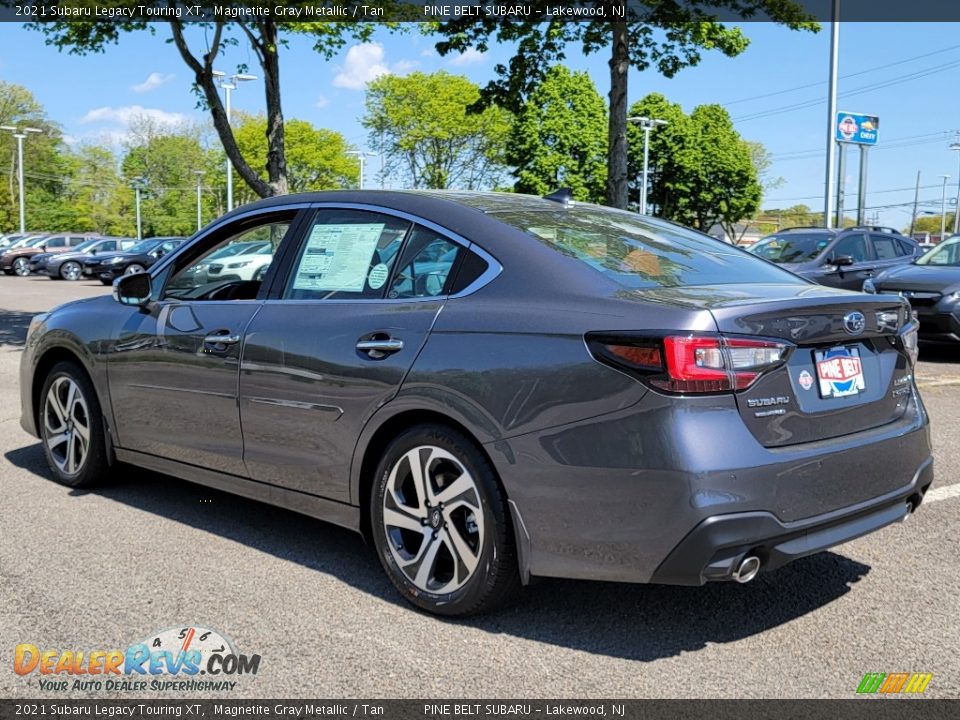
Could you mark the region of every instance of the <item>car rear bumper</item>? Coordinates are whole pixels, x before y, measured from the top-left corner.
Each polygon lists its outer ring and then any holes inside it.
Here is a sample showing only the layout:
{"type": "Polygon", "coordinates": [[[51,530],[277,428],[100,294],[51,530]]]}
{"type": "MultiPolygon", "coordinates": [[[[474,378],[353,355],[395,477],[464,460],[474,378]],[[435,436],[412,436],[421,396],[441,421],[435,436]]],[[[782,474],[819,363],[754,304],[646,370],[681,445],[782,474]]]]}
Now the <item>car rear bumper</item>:
{"type": "Polygon", "coordinates": [[[667,403],[641,401],[641,406],[561,427],[495,441],[485,445],[514,507],[514,524],[526,575],[632,582],[664,582],[693,585],[730,576],[730,563],[739,552],[763,551],[767,569],[869,533],[903,517],[908,499],[916,505],[932,480],[932,453],[927,416],[916,393],[902,418],[887,425],[827,440],[778,448],[761,447],[742,422],[732,397],[688,398],[668,409],[667,403]]]}
{"type": "Polygon", "coordinates": [[[731,580],[743,559],[754,555],[761,561],[761,571],[774,570],[792,561],[842,544],[907,518],[920,504],[933,479],[933,463],[930,457],[918,470],[910,484],[888,496],[857,506],[791,523],[783,523],[772,514],[767,512],[737,513],[710,517],[701,522],[670,554],[652,575],[650,582],[677,585],[701,585],[708,581],[731,580]]]}

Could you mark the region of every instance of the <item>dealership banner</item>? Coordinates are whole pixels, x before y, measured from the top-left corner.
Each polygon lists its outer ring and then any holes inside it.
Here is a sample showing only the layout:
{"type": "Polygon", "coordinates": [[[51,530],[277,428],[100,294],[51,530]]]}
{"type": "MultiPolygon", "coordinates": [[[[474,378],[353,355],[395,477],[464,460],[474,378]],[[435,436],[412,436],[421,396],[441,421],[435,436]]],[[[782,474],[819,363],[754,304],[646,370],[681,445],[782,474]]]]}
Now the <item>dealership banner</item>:
{"type": "Polygon", "coordinates": [[[219,719],[224,718],[384,718],[390,720],[483,720],[546,718],[553,720],[567,720],[571,718],[626,718],[630,720],[749,720],[753,718],[767,718],[779,720],[895,720],[955,718],[960,714],[960,700],[596,700],[361,700],[79,700],[41,699],[37,700],[0,700],[0,720],[11,718],[123,717],[128,718],[174,717],[219,719]]]}

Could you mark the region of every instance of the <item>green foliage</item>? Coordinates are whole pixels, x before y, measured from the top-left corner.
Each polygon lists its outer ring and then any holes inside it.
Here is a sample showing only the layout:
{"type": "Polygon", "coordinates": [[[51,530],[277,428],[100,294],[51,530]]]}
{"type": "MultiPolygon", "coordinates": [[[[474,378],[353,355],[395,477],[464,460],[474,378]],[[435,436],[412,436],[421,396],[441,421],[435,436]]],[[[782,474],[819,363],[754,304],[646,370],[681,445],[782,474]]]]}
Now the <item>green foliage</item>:
{"type": "Polygon", "coordinates": [[[369,84],[366,97],[366,114],[362,120],[363,126],[370,130],[370,145],[385,157],[387,175],[391,185],[406,185],[418,188],[484,189],[495,186],[505,171],[505,156],[507,139],[510,129],[510,115],[499,107],[490,106],[475,114],[467,110],[480,99],[480,89],[466,78],[440,71],[432,74],[416,72],[404,77],[384,75],[369,84]]]}
{"type": "MultiPolygon", "coordinates": [[[[650,164],[652,180],[648,190],[648,202],[655,206],[658,215],[706,231],[717,224],[729,227],[738,221],[752,216],[760,206],[762,191],[750,148],[737,133],[726,110],[718,105],[700,105],[687,117],[678,105],[668,102],[661,94],[652,94],[630,107],[630,116],[642,116],[667,120],[668,124],[652,131],[650,138],[650,164]]],[[[628,128],[631,176],[639,179],[642,173],[643,133],[638,127],[628,128]]],[[[639,186],[635,184],[635,192],[639,192],[639,186]]]]}
{"type": "MultiPolygon", "coordinates": [[[[350,148],[344,137],[338,132],[315,127],[307,121],[293,119],[286,122],[285,129],[286,160],[290,192],[300,192],[339,189],[357,186],[360,171],[356,159],[346,153],[350,148]]],[[[249,115],[240,113],[234,115],[234,134],[241,152],[253,168],[265,168],[268,147],[266,139],[267,121],[264,115],[249,115]]],[[[238,188],[235,182],[236,199],[241,203],[253,201],[256,196],[246,188],[238,188]]],[[[261,170],[262,177],[266,178],[266,170],[261,170]]]]}
{"type": "Polygon", "coordinates": [[[515,170],[517,192],[543,195],[562,187],[572,188],[575,199],[602,203],[606,181],[606,151],[607,115],[605,103],[586,72],[572,72],[559,64],[550,69],[541,85],[535,89],[517,115],[511,131],[506,157],[515,170]]]}

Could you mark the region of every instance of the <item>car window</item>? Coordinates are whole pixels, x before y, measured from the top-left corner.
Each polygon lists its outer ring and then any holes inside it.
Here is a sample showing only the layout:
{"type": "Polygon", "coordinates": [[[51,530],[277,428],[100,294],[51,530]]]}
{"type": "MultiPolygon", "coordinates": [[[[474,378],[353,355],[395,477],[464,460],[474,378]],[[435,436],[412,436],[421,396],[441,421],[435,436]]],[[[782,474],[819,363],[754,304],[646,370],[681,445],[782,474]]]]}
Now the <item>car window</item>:
{"type": "Polygon", "coordinates": [[[850,256],[854,263],[866,261],[869,257],[865,237],[858,233],[849,235],[840,239],[831,250],[828,256],[828,261],[832,261],[841,256],[850,256]]]}
{"type": "Polygon", "coordinates": [[[378,299],[383,297],[400,249],[411,225],[408,221],[375,212],[352,210],[323,209],[318,211],[301,244],[283,295],[284,299],[378,299]]]}
{"type": "Polygon", "coordinates": [[[116,241],[104,241],[94,246],[94,249],[98,252],[110,251],[114,251],[118,249],[116,241]]]}
{"type": "Polygon", "coordinates": [[[69,239],[69,247],[76,247],[81,245],[87,242],[87,238],[79,236],[74,236],[69,239]]]}
{"type": "MultiPolygon", "coordinates": [[[[239,230],[211,237],[211,244],[187,260],[183,266],[176,269],[164,288],[163,298],[202,300],[217,292],[216,299],[248,299],[256,297],[259,287],[273,260],[274,253],[288,232],[292,215],[286,212],[283,218],[239,230]],[[217,290],[234,284],[238,291],[227,296],[217,290]],[[243,251],[249,249],[255,250],[248,253],[243,251]]],[[[169,245],[171,249],[180,245],[182,241],[168,241],[161,246],[169,245]]]]}
{"type": "Polygon", "coordinates": [[[766,237],[759,241],[750,248],[750,252],[774,263],[800,263],[815,259],[829,244],[834,236],[830,233],[824,232],[815,233],[789,232],[766,237]]]}
{"type": "Polygon", "coordinates": [[[66,238],[61,236],[49,238],[47,240],[43,245],[48,248],[60,248],[66,246],[66,238]]]}
{"type": "Polygon", "coordinates": [[[927,265],[956,266],[960,265],[960,236],[955,236],[935,246],[924,254],[922,257],[915,261],[919,265],[927,265]]]}
{"type": "Polygon", "coordinates": [[[434,231],[416,225],[403,251],[399,266],[392,282],[388,297],[392,299],[433,297],[445,294],[451,272],[462,248],[434,231]]]}
{"type": "Polygon", "coordinates": [[[741,249],[706,235],[659,219],[607,208],[579,207],[573,210],[515,210],[489,212],[490,216],[522,230],[548,247],[589,267],[624,287],[634,289],[744,283],[804,283],[797,276],[760,259],[741,249]]]}
{"type": "Polygon", "coordinates": [[[874,234],[871,237],[876,259],[883,260],[895,259],[903,254],[898,248],[898,244],[895,238],[874,234]]]}
{"type": "Polygon", "coordinates": [[[901,255],[911,256],[916,254],[916,249],[912,244],[905,240],[899,239],[898,241],[898,245],[900,248],[901,255]]]}

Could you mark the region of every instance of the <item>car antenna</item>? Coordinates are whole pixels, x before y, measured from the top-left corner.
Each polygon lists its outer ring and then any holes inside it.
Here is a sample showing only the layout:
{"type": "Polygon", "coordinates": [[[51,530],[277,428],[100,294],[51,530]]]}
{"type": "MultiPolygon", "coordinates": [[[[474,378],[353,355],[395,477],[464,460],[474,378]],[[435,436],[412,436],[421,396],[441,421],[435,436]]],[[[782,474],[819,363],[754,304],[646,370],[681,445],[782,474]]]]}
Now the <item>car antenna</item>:
{"type": "Polygon", "coordinates": [[[560,203],[566,207],[570,207],[574,205],[573,192],[571,188],[568,187],[559,189],[542,197],[544,199],[560,203]]]}

